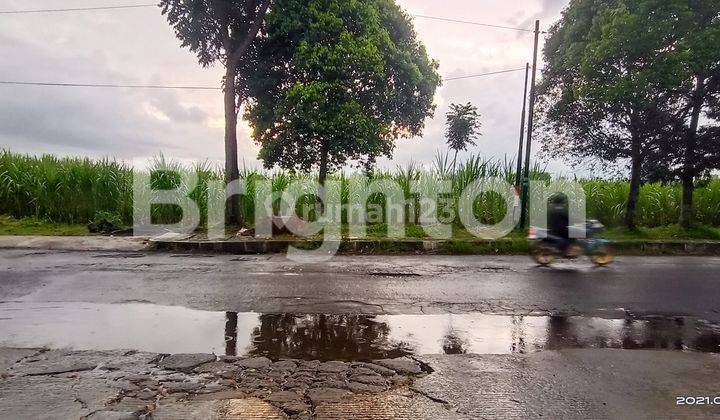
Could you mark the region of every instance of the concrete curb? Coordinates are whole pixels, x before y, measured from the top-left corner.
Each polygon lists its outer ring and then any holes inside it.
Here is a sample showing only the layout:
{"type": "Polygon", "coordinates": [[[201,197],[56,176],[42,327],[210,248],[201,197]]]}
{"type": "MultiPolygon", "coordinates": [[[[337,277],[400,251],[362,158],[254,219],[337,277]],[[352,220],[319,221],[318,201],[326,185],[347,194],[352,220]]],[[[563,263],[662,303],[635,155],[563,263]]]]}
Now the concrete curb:
{"type": "MultiPolygon", "coordinates": [[[[0,236],[0,249],[27,249],[69,251],[101,251],[134,252],[152,250],[174,252],[197,252],[239,254],[262,254],[285,253],[290,246],[302,249],[317,249],[321,244],[322,240],[305,240],[281,239],[259,240],[255,239],[215,241],[192,239],[181,239],[118,237],[95,236],[89,237],[44,237],[22,236],[0,236]]],[[[411,239],[392,240],[388,239],[345,239],[339,242],[339,252],[349,254],[391,254],[396,253],[439,254],[503,255],[526,254],[530,251],[527,240],[515,238],[494,240],[433,240],[411,239]]],[[[720,256],[720,241],[658,241],[625,240],[612,242],[612,247],[617,254],[632,255],[691,255],[720,256]]]]}
{"type": "Polygon", "coordinates": [[[41,250],[68,251],[83,251],[136,252],[145,250],[149,248],[148,238],[124,237],[91,236],[73,237],[69,236],[65,237],[57,236],[0,236],[0,249],[18,249],[41,250]]]}
{"type": "MultiPolygon", "coordinates": [[[[290,246],[302,249],[315,249],[322,244],[322,240],[243,240],[221,241],[199,241],[195,240],[167,241],[151,240],[154,249],[164,251],[197,251],[244,254],[285,253],[290,246]]],[[[404,240],[397,241],[381,240],[342,240],[339,245],[340,252],[371,253],[380,251],[411,252],[423,251],[428,252],[437,251],[440,241],[404,240]]]]}
{"type": "MultiPolygon", "coordinates": [[[[529,243],[523,239],[478,240],[465,241],[439,240],[398,240],[376,239],[350,239],[340,241],[339,248],[341,253],[374,254],[401,253],[453,254],[500,255],[525,254],[529,252],[529,243]]],[[[241,254],[285,253],[290,245],[302,249],[315,249],[321,245],[322,240],[259,240],[249,239],[245,240],[211,241],[207,240],[150,240],[154,250],[175,252],[201,252],[241,254]]],[[[628,255],[720,255],[720,241],[649,241],[625,240],[611,242],[611,246],[616,253],[628,255]]]]}
{"type": "Polygon", "coordinates": [[[613,249],[619,253],[625,253],[629,254],[638,253],[648,255],[685,254],[690,255],[720,255],[720,241],[709,241],[696,240],[692,241],[616,241],[612,242],[613,249]]]}

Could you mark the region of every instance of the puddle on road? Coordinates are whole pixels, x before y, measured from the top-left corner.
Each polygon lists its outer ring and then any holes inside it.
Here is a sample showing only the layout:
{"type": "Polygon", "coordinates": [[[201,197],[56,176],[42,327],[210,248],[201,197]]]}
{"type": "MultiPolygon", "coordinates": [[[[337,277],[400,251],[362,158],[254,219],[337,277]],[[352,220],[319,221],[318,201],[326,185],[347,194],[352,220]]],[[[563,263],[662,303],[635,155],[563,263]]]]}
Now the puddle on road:
{"type": "Polygon", "coordinates": [[[503,354],[535,352],[545,349],[586,348],[661,349],[720,352],[720,327],[693,318],[673,317],[653,317],[641,319],[611,319],[584,317],[540,316],[508,316],[479,314],[441,315],[324,315],[268,314],[200,311],[185,308],[136,303],[118,304],[60,303],[2,303],[0,307],[0,347],[41,347],[89,350],[131,349],[163,353],[183,353],[206,352],[231,355],[264,355],[268,357],[329,360],[363,360],[398,357],[409,354],[503,354]]]}

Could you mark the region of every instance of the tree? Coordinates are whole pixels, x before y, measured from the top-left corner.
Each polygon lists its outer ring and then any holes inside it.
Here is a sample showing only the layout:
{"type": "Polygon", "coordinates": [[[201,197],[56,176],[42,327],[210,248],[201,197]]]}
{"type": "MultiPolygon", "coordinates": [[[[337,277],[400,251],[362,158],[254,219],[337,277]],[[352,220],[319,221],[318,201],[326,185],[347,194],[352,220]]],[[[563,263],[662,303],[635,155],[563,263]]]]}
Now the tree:
{"type": "MultiPolygon", "coordinates": [[[[681,113],[681,120],[684,124],[681,178],[683,191],[680,224],[686,228],[690,227],[693,217],[693,204],[694,180],[702,171],[719,167],[711,162],[715,162],[718,155],[716,137],[709,135],[712,131],[708,129],[703,130],[704,135],[699,135],[701,115],[710,107],[718,102],[720,95],[720,0],[685,0],[680,2],[684,7],[684,12],[679,20],[679,29],[683,35],[676,50],[683,56],[687,76],[684,83],[679,87],[685,103],[681,113]]],[[[704,114],[712,120],[714,115],[711,110],[704,114]]],[[[716,126],[718,119],[713,119],[716,126]]]]}
{"type": "Polygon", "coordinates": [[[479,130],[482,126],[477,107],[469,103],[464,105],[460,104],[450,104],[450,110],[446,115],[446,133],[447,143],[450,149],[454,150],[453,169],[454,171],[458,152],[467,150],[468,146],[472,145],[476,145],[475,140],[482,135],[479,130]]]}
{"type": "Polygon", "coordinates": [[[547,63],[539,90],[542,125],[547,129],[542,135],[544,153],[568,156],[574,163],[589,159],[605,163],[621,160],[628,161],[630,169],[630,190],[626,206],[625,225],[634,230],[636,209],[645,163],[650,157],[663,155],[669,150],[676,131],[673,117],[677,101],[673,88],[682,82],[682,63],[678,54],[668,53],[665,48],[677,40],[674,29],[675,17],[679,12],[677,3],[664,0],[575,0],[563,13],[562,19],[552,27],[544,51],[547,63]]]}
{"type": "Polygon", "coordinates": [[[260,157],[268,168],[276,166],[292,170],[309,171],[318,167],[320,184],[324,185],[328,171],[353,161],[372,168],[378,156],[391,156],[396,138],[418,136],[424,127],[424,119],[434,113],[433,96],[441,81],[437,71],[437,63],[429,59],[424,46],[418,41],[410,19],[392,0],[277,0],[267,19],[267,37],[263,38],[254,58],[255,75],[249,79],[249,95],[252,99],[246,111],[246,116],[252,127],[254,140],[261,146],[260,157]]]}
{"type": "MultiPolygon", "coordinates": [[[[226,69],[223,81],[225,120],[225,176],[228,183],[239,178],[237,139],[237,127],[238,111],[245,100],[246,76],[239,71],[242,60],[246,59],[252,46],[256,42],[271,0],[160,0],[160,8],[183,45],[196,54],[201,65],[206,68],[220,61],[226,69]]],[[[227,213],[230,223],[241,223],[237,197],[232,197],[227,213]]]]}

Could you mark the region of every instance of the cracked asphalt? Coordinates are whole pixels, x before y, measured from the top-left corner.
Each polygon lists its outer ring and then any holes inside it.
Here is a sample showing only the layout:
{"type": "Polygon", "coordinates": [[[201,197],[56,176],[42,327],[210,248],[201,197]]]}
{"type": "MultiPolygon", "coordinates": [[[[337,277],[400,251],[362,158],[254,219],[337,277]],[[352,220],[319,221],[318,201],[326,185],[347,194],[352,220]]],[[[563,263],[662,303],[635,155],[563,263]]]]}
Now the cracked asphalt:
{"type": "MultiPolygon", "coordinates": [[[[517,354],[419,354],[411,357],[422,370],[396,381],[352,361],[324,362],[231,358],[202,355],[176,356],[196,361],[188,365],[163,365],[164,355],[115,349],[84,351],[4,348],[0,350],[0,418],[105,418],[180,418],[449,419],[544,418],[718,418],[720,406],[712,404],[677,405],[677,397],[692,396],[720,402],[720,358],[718,353],[660,350],[627,350],[592,348],[565,348],[517,354]],[[231,374],[227,378],[215,371],[218,364],[231,374]],[[296,371],[305,371],[298,386],[296,371]]],[[[636,316],[690,317],[720,324],[719,257],[621,257],[613,267],[598,269],[585,261],[563,263],[549,269],[535,267],[527,257],[449,256],[340,256],[327,263],[307,265],[294,263],[281,256],[182,255],[147,252],[72,252],[0,249],[0,302],[34,303],[81,302],[99,304],[144,303],[223,312],[255,312],[263,314],[435,314],[570,315],[578,317],[622,318],[636,316]]]]}
{"type": "Polygon", "coordinates": [[[377,361],[373,363],[314,362],[298,360],[271,361],[265,358],[225,358],[207,354],[162,355],[128,351],[77,351],[0,349],[0,418],[7,419],[329,419],[398,420],[551,418],[566,419],[717,418],[719,407],[711,405],[677,405],[677,396],[707,397],[714,401],[720,390],[717,382],[720,366],[717,355],[681,352],[580,349],[541,352],[525,355],[440,355],[377,361]]]}

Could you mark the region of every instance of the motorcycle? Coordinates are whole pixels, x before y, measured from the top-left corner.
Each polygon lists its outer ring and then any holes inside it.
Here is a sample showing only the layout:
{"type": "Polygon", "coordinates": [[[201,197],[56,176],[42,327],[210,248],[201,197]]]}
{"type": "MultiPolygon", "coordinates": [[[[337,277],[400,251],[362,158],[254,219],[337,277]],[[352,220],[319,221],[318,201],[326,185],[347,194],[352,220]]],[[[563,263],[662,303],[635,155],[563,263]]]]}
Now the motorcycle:
{"type": "Polygon", "coordinates": [[[570,236],[576,236],[571,233],[584,229],[586,238],[580,239],[570,239],[569,245],[565,239],[552,235],[545,229],[530,226],[529,235],[532,256],[537,263],[542,266],[549,266],[558,259],[577,259],[586,254],[596,266],[605,266],[614,262],[614,256],[607,240],[600,236],[605,227],[598,220],[588,220],[584,227],[569,226],[570,236]]]}

